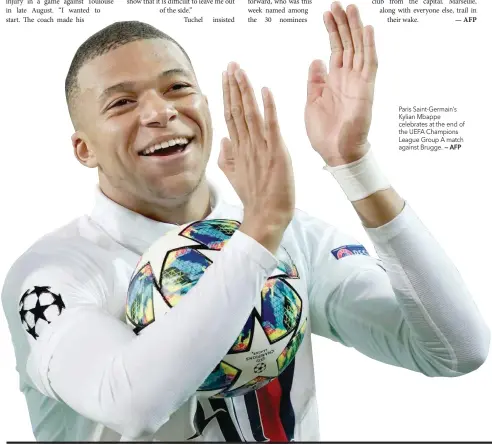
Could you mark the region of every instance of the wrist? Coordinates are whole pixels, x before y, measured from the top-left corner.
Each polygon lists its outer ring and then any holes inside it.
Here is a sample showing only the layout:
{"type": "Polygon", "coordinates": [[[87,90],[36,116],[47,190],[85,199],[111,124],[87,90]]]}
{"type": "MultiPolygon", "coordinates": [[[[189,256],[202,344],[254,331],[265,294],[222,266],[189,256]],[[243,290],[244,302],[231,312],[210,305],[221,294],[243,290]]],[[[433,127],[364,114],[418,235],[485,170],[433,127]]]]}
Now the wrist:
{"type": "Polygon", "coordinates": [[[337,181],[349,200],[352,202],[364,199],[377,192],[391,188],[389,181],[379,167],[374,157],[369,143],[367,143],[367,149],[366,153],[356,161],[346,164],[335,166],[326,165],[324,169],[330,172],[337,181]]]}
{"type": "Polygon", "coordinates": [[[354,154],[347,155],[342,158],[340,155],[327,157],[323,157],[323,160],[328,168],[332,168],[344,166],[358,161],[367,154],[370,148],[369,143],[366,143],[362,148],[356,149],[354,154]]]}
{"type": "Polygon", "coordinates": [[[273,254],[277,251],[286,228],[290,222],[291,218],[278,218],[274,220],[266,218],[257,214],[255,215],[249,215],[245,213],[244,219],[239,230],[254,239],[273,254]]]}

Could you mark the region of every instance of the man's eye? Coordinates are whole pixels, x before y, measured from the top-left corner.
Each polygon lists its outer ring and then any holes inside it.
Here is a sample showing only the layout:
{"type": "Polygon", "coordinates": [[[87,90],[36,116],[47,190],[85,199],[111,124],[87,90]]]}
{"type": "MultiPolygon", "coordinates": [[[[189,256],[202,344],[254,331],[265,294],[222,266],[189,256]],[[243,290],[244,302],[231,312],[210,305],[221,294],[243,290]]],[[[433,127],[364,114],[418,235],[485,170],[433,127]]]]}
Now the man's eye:
{"type": "Polygon", "coordinates": [[[120,107],[132,102],[128,99],[121,99],[113,103],[110,107],[110,109],[116,107],[120,107]]]}
{"type": "Polygon", "coordinates": [[[184,88],[188,88],[189,86],[189,85],[181,83],[173,85],[171,89],[174,90],[179,90],[184,88]]]}

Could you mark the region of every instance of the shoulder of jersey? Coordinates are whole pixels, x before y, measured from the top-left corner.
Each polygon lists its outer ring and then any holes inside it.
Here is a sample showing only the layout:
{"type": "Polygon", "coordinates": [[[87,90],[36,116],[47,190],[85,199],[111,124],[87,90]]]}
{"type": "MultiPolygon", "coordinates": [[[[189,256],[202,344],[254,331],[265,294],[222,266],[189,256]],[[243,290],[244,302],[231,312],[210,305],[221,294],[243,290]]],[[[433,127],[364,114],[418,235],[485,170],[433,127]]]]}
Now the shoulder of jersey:
{"type": "Polygon", "coordinates": [[[7,275],[8,277],[18,273],[22,274],[24,269],[29,268],[33,262],[38,262],[41,266],[43,258],[52,257],[59,257],[63,262],[64,253],[69,254],[82,249],[84,245],[91,243],[81,233],[81,225],[88,222],[86,217],[80,217],[46,234],[37,240],[14,261],[7,275]]]}

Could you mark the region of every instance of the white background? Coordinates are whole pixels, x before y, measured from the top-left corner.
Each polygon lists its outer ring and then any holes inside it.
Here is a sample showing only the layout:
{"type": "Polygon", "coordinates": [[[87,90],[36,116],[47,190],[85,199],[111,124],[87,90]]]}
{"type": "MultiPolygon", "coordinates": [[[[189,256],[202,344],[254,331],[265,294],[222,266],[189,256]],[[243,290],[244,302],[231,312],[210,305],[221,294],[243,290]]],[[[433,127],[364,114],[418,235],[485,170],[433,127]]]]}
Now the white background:
{"type": "MultiPolygon", "coordinates": [[[[226,134],[222,115],[221,72],[230,60],[236,60],[247,70],[258,92],[261,86],[270,86],[276,98],[282,129],[294,162],[297,192],[297,207],[351,232],[373,251],[354,211],[330,176],[322,170],[323,163],[311,148],[305,133],[303,118],[307,69],[313,58],[329,58],[328,38],[322,22],[322,11],[329,8],[330,1],[315,0],[308,24],[186,24],[178,17],[159,16],[153,7],[107,7],[106,12],[81,24],[61,25],[35,24],[5,24],[2,10],[1,40],[2,54],[2,161],[0,165],[0,187],[2,200],[0,274],[0,284],[13,261],[39,237],[91,209],[96,172],[82,167],[73,156],[70,141],[72,129],[64,100],[64,79],[74,52],[86,37],[114,21],[135,19],[148,22],[174,37],[189,52],[203,90],[209,97],[216,135],[208,174],[217,181],[230,201],[236,200],[231,187],[216,166],[220,138],[226,134]]],[[[388,24],[369,0],[358,1],[365,23],[374,25],[380,64],[370,139],[378,160],[398,192],[407,199],[459,268],[488,324],[492,326],[492,300],[490,288],[491,218],[489,211],[491,183],[490,102],[490,36],[486,28],[492,5],[482,0],[478,24],[457,23],[448,18],[424,19],[420,24],[388,24]],[[398,105],[458,106],[458,119],[466,121],[463,146],[460,151],[428,152],[402,152],[397,149],[398,105]]],[[[374,361],[340,345],[315,337],[313,341],[322,440],[491,440],[492,358],[474,373],[455,379],[432,379],[374,361]]],[[[24,398],[19,391],[14,355],[3,312],[0,318],[0,441],[33,439],[24,398]]],[[[235,9],[246,12],[246,4],[235,9]]]]}

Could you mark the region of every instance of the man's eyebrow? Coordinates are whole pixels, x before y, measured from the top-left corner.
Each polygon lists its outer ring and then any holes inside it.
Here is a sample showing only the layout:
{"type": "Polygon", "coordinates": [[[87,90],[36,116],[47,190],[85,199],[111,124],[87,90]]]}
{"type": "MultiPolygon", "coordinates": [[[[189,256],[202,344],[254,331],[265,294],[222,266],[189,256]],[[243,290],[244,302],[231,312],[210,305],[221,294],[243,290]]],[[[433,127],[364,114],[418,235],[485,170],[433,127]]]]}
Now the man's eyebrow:
{"type": "Polygon", "coordinates": [[[174,75],[182,75],[186,77],[192,78],[193,77],[190,71],[182,68],[174,68],[176,69],[172,69],[164,71],[158,77],[163,78],[170,77],[174,75]]]}
{"type": "Polygon", "coordinates": [[[127,91],[135,88],[136,83],[131,81],[124,81],[106,88],[98,97],[98,101],[102,102],[103,101],[108,97],[113,94],[119,92],[127,91]]]}
{"type": "MultiPolygon", "coordinates": [[[[98,97],[98,101],[104,101],[108,97],[113,94],[119,92],[128,91],[136,88],[136,82],[130,81],[123,81],[104,89],[98,97]]],[[[177,75],[183,75],[191,80],[192,76],[190,71],[180,68],[176,68],[161,72],[158,77],[162,79],[170,77],[177,75]]]]}

